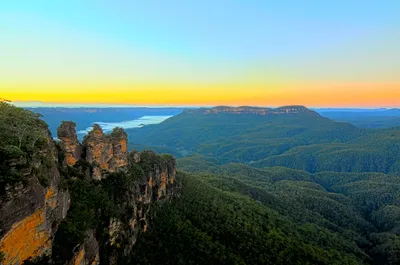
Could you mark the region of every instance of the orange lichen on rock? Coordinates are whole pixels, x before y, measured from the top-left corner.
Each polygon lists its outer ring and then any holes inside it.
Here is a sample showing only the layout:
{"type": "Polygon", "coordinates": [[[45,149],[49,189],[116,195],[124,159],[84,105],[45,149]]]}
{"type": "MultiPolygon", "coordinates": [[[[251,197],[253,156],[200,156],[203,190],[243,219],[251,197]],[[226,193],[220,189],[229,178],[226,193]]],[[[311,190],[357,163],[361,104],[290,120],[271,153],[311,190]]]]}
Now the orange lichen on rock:
{"type": "Polygon", "coordinates": [[[86,264],[85,259],[85,252],[83,247],[79,252],[78,255],[75,256],[73,261],[73,265],[84,265],[86,264]]]}
{"type": "Polygon", "coordinates": [[[122,139],[120,140],[121,150],[123,152],[127,152],[127,143],[126,139],[122,139]]]}
{"type": "Polygon", "coordinates": [[[105,170],[109,169],[108,161],[109,163],[109,161],[113,156],[111,145],[110,143],[102,143],[90,142],[89,146],[90,148],[90,155],[88,158],[88,162],[93,163],[91,162],[96,162],[100,165],[101,169],[105,169],[105,170]]]}
{"type": "Polygon", "coordinates": [[[57,207],[57,200],[55,196],[56,195],[55,190],[53,186],[50,186],[46,193],[45,197],[46,205],[54,209],[57,207]]]}
{"type": "Polygon", "coordinates": [[[97,265],[101,262],[100,261],[99,253],[96,253],[96,255],[92,262],[91,261],[90,265],[97,265]]]}
{"type": "Polygon", "coordinates": [[[77,147],[78,149],[79,142],[76,140],[69,138],[63,138],[63,147],[65,154],[65,160],[68,166],[73,166],[78,160],[78,159],[75,154],[77,147]]]}
{"type": "Polygon", "coordinates": [[[55,195],[55,191],[53,186],[50,186],[46,193],[45,198],[48,199],[54,196],[55,195]]]}
{"type": "Polygon", "coordinates": [[[53,209],[55,209],[57,206],[57,200],[51,199],[53,200],[46,201],[46,205],[53,209]]]}
{"type": "Polygon", "coordinates": [[[109,168],[109,164],[106,162],[102,162],[100,165],[101,169],[106,170],[110,169],[109,168]]]}
{"type": "Polygon", "coordinates": [[[65,159],[66,163],[68,166],[72,166],[76,164],[77,160],[77,159],[70,154],[66,153],[68,154],[65,154],[65,159]]]}
{"type": "Polygon", "coordinates": [[[45,208],[40,208],[31,215],[24,219],[14,224],[4,237],[0,240],[1,251],[5,254],[5,258],[3,262],[4,265],[18,264],[22,264],[23,261],[31,257],[35,257],[40,255],[42,250],[49,238],[49,236],[45,230],[44,224],[45,220],[45,208]]]}

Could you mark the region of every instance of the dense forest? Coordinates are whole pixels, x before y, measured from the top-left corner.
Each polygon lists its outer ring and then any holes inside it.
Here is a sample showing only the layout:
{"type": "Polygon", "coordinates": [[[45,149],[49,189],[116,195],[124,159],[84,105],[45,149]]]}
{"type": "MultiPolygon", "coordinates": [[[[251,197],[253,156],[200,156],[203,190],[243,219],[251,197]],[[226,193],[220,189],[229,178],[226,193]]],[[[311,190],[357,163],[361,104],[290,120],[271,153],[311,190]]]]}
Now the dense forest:
{"type": "Polygon", "coordinates": [[[160,215],[150,233],[145,235],[135,254],[140,264],[157,264],[170,259],[172,264],[201,264],[205,263],[222,264],[362,264],[398,264],[400,260],[400,155],[400,128],[378,129],[361,129],[347,123],[336,122],[322,117],[314,112],[306,110],[300,113],[284,116],[239,115],[223,113],[212,115],[205,115],[200,112],[185,112],[162,123],[130,131],[131,138],[154,149],[169,150],[179,155],[178,168],[190,173],[181,173],[184,190],[184,195],[160,215]],[[149,247],[159,250],[149,254],[142,251],[149,247]],[[170,231],[177,240],[170,241],[166,231],[170,231]],[[181,226],[172,225],[169,219],[179,220],[181,226]],[[270,238],[265,242],[257,241],[260,234],[262,238],[270,238]],[[193,254],[183,253],[188,247],[193,254]],[[269,233],[273,233],[277,237],[272,240],[269,233]],[[217,250],[224,249],[222,255],[217,250]],[[233,227],[231,232],[226,226],[233,227]],[[258,253],[254,258],[251,253],[258,253]]]}
{"type": "MultiPolygon", "coordinates": [[[[149,233],[144,235],[135,252],[135,259],[141,264],[206,264],[387,264],[397,264],[400,260],[400,179],[396,176],[392,176],[379,173],[346,173],[324,172],[315,174],[281,167],[258,169],[241,164],[233,164],[211,168],[208,161],[203,167],[198,167],[199,172],[194,174],[181,172],[179,176],[183,182],[183,196],[168,206],[168,211],[161,212],[149,233]],[[143,251],[147,248],[156,249],[150,253],[143,251]],[[206,168],[214,173],[200,173],[206,168]]],[[[180,168],[193,169],[191,161],[185,160],[179,164],[180,168]]],[[[202,162],[196,161],[197,165],[202,162]]]]}
{"type": "MultiPolygon", "coordinates": [[[[73,166],[58,165],[61,178],[60,189],[69,191],[71,203],[67,216],[58,224],[50,256],[29,260],[24,264],[66,264],[72,259],[76,249],[86,241],[90,232],[99,242],[99,264],[109,264],[111,256],[116,264],[400,264],[400,128],[380,129],[361,129],[347,123],[335,122],[304,108],[298,113],[283,115],[267,115],[222,113],[207,115],[202,111],[190,110],[156,125],[148,125],[140,129],[128,131],[133,146],[143,149],[147,148],[177,156],[177,184],[167,202],[158,202],[156,191],[147,197],[156,203],[146,205],[143,200],[148,187],[152,187],[151,175],[162,177],[161,168],[171,172],[171,161],[176,161],[169,155],[157,155],[150,151],[141,152],[141,161],[137,160],[137,152],[130,153],[127,171],[109,174],[100,181],[89,179],[86,174],[92,165],[81,159],[73,166]],[[124,225],[123,233],[113,242],[110,233],[114,220],[120,220],[124,225]],[[130,229],[131,214],[145,211],[150,216],[146,222],[138,218],[138,228],[130,229]],[[135,237],[133,248],[126,252],[126,245],[132,244],[135,237]]],[[[27,164],[43,163],[36,174],[41,186],[49,187],[49,176],[40,170],[46,167],[48,157],[40,155],[50,133],[38,114],[0,103],[0,156],[0,196],[5,196],[6,188],[26,180],[24,172],[27,164]],[[16,157],[24,163],[9,166],[16,157]]],[[[58,161],[64,161],[63,151],[58,150],[58,161]]],[[[5,255],[0,251],[0,260],[5,255]]]]}
{"type": "Polygon", "coordinates": [[[205,115],[201,112],[184,112],[157,125],[150,125],[143,128],[127,130],[132,143],[139,143],[153,149],[171,153],[180,156],[199,154],[216,159],[221,163],[231,162],[248,164],[260,168],[274,166],[281,166],[299,169],[311,172],[329,171],[350,172],[379,172],[400,174],[400,127],[393,127],[385,129],[362,129],[348,123],[336,122],[321,116],[315,112],[304,108],[301,113],[286,115],[274,115],[234,114],[224,113],[205,115]]]}

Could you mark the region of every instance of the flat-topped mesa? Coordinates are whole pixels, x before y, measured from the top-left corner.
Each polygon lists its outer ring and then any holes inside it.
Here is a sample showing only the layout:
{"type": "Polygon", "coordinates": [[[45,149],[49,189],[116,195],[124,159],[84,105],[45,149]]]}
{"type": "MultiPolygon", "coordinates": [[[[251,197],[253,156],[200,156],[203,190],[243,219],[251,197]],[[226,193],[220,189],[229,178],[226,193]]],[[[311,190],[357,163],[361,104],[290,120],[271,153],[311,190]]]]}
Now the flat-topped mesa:
{"type": "Polygon", "coordinates": [[[85,137],[82,144],[86,154],[85,160],[92,165],[92,177],[95,179],[101,179],[106,173],[122,171],[126,171],[128,163],[127,140],[127,136],[122,128],[115,128],[111,134],[109,135],[104,134],[102,129],[99,125],[95,124],[90,132],[85,137]]]}
{"type": "Polygon", "coordinates": [[[304,112],[312,112],[312,111],[303,106],[285,106],[277,108],[250,107],[250,106],[231,107],[227,106],[216,106],[218,107],[208,108],[194,109],[185,110],[186,113],[202,113],[206,115],[211,114],[219,114],[221,113],[232,114],[259,115],[264,116],[269,115],[277,115],[292,114],[296,114],[304,112]]]}
{"type": "Polygon", "coordinates": [[[76,123],[69,121],[63,121],[57,130],[57,136],[60,141],[61,148],[64,153],[64,162],[63,160],[64,165],[71,166],[75,165],[80,158],[82,153],[82,147],[78,140],[76,132],[76,123]]]}

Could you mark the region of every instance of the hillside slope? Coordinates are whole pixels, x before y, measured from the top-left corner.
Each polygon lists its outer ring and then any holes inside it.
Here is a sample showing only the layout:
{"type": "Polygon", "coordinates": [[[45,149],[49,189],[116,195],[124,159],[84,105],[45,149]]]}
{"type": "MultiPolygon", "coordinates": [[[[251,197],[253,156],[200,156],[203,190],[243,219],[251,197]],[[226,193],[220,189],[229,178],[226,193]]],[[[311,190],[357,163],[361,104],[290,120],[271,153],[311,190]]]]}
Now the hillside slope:
{"type": "Polygon", "coordinates": [[[348,172],[379,172],[400,174],[400,163],[396,158],[400,156],[400,128],[380,129],[361,129],[347,123],[336,122],[323,117],[307,108],[299,106],[291,106],[274,109],[243,107],[236,108],[220,107],[209,109],[188,110],[159,124],[148,126],[138,129],[128,130],[128,134],[131,141],[148,147],[161,148],[179,153],[183,156],[199,154],[217,159],[219,163],[236,162],[251,164],[256,167],[279,166],[289,167],[313,172],[330,170],[348,172]]]}

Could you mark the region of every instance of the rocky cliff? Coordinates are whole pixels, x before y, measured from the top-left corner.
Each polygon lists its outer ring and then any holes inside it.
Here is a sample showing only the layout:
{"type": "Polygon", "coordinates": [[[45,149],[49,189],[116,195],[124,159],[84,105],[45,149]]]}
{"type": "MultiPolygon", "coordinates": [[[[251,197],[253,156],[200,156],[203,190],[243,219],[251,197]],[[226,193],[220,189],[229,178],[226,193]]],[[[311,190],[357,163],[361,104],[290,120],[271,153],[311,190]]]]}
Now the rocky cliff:
{"type": "Polygon", "coordinates": [[[92,175],[94,179],[99,179],[106,173],[112,172],[125,171],[128,163],[127,158],[128,153],[127,150],[127,134],[120,128],[115,128],[110,135],[104,134],[102,129],[99,125],[95,124],[92,129],[83,141],[83,145],[86,155],[85,159],[92,165],[93,171],[92,175]]]}
{"type": "Polygon", "coordinates": [[[96,124],[94,125],[92,130],[85,136],[82,144],[79,143],[76,132],[74,122],[63,122],[58,129],[57,133],[60,140],[60,147],[64,154],[64,165],[72,167],[76,165],[79,160],[83,160],[89,163],[91,168],[90,177],[94,179],[99,180],[109,173],[122,171],[126,171],[128,163],[127,135],[122,128],[115,128],[110,135],[105,134],[100,126],[96,124]]]}
{"type": "Polygon", "coordinates": [[[287,106],[276,108],[249,107],[247,106],[236,107],[220,106],[211,108],[189,109],[185,110],[186,113],[202,113],[206,115],[213,114],[218,114],[222,113],[239,115],[240,114],[255,115],[259,115],[263,116],[268,115],[279,115],[296,114],[306,112],[314,112],[303,106],[287,106]]]}
{"type": "Polygon", "coordinates": [[[61,178],[57,166],[57,152],[53,141],[46,128],[41,128],[43,135],[43,141],[40,148],[36,148],[29,152],[21,152],[21,155],[8,160],[4,159],[2,164],[7,166],[9,171],[2,176],[10,176],[10,170],[20,174],[20,181],[11,184],[7,183],[0,194],[0,250],[4,256],[3,264],[20,264],[28,258],[50,253],[54,235],[61,220],[65,218],[70,204],[70,199],[68,191],[60,187],[61,178]]]}
{"type": "Polygon", "coordinates": [[[71,166],[75,165],[77,161],[81,158],[82,152],[82,147],[78,140],[75,127],[76,127],[74,122],[68,121],[70,122],[63,122],[59,127],[57,131],[57,136],[60,141],[60,145],[64,153],[64,161],[60,161],[67,166],[71,166]]]}
{"type": "MultiPolygon", "coordinates": [[[[127,153],[127,136],[123,129],[117,127],[109,134],[105,134],[99,126],[95,125],[81,143],[77,139],[74,122],[63,122],[58,129],[59,142],[55,143],[45,125],[38,119],[41,129],[41,140],[37,141],[36,137],[26,136],[26,147],[18,143],[18,138],[12,139],[12,146],[5,142],[0,142],[0,253],[3,264],[20,264],[29,259],[31,264],[125,264],[140,234],[148,230],[159,207],[173,197],[178,196],[180,187],[175,183],[176,167],[174,158],[170,156],[159,156],[149,151],[127,153]]],[[[3,124],[0,110],[0,126],[3,124]]],[[[0,131],[0,141],[4,138],[0,131]]]]}

